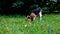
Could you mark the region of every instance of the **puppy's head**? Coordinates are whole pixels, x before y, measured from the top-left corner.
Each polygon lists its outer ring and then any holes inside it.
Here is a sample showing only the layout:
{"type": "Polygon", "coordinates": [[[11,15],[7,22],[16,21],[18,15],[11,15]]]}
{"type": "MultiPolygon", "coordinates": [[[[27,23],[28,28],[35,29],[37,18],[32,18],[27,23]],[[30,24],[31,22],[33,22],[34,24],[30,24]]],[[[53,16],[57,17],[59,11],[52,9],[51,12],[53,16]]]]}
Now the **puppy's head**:
{"type": "Polygon", "coordinates": [[[29,16],[27,16],[26,21],[31,21],[31,17],[29,16]]]}

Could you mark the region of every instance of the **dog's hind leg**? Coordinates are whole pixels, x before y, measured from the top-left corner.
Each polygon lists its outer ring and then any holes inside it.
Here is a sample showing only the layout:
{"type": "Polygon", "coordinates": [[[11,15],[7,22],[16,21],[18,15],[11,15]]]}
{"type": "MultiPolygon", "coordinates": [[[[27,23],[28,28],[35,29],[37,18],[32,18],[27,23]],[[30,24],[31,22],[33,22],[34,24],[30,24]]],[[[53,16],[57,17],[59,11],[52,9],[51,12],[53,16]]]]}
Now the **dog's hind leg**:
{"type": "Polygon", "coordinates": [[[42,11],[40,11],[39,14],[40,18],[40,22],[42,22],[42,11]]]}

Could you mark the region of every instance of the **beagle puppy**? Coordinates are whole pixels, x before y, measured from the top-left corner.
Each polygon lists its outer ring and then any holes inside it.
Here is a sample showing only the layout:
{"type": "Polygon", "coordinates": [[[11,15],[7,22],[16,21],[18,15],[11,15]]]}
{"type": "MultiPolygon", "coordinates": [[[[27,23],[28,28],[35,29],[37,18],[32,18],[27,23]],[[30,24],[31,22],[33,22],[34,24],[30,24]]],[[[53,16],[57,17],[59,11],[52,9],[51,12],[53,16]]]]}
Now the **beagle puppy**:
{"type": "Polygon", "coordinates": [[[30,14],[27,18],[26,20],[28,21],[32,21],[35,20],[37,15],[39,15],[41,18],[42,14],[42,10],[41,12],[40,8],[35,8],[37,9],[32,10],[30,14]]]}

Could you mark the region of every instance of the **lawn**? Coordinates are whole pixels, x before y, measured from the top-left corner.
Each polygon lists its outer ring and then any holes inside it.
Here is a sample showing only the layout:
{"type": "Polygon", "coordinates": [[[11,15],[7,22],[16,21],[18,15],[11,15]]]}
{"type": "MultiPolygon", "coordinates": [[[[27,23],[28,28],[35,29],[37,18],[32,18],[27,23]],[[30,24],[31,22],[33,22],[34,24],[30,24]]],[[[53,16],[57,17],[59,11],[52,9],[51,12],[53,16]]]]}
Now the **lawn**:
{"type": "Polygon", "coordinates": [[[39,21],[39,16],[36,18],[37,19],[31,22],[25,21],[26,16],[21,16],[21,15],[9,15],[9,16],[6,16],[6,15],[0,15],[0,34],[60,34],[60,14],[45,14],[45,15],[43,15],[43,17],[42,17],[42,23],[39,21]],[[48,30],[50,30],[48,31],[48,30]],[[49,31],[51,31],[49,32],[49,31]]]}

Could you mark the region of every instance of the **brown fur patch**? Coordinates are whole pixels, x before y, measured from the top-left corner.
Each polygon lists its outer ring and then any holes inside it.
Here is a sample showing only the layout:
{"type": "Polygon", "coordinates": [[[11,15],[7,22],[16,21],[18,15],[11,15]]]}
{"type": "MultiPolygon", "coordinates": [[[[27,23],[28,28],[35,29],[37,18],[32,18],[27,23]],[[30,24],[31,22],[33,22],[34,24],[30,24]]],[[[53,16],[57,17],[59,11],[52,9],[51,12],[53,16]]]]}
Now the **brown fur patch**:
{"type": "Polygon", "coordinates": [[[33,13],[31,13],[30,16],[34,18],[36,15],[33,13]]]}

